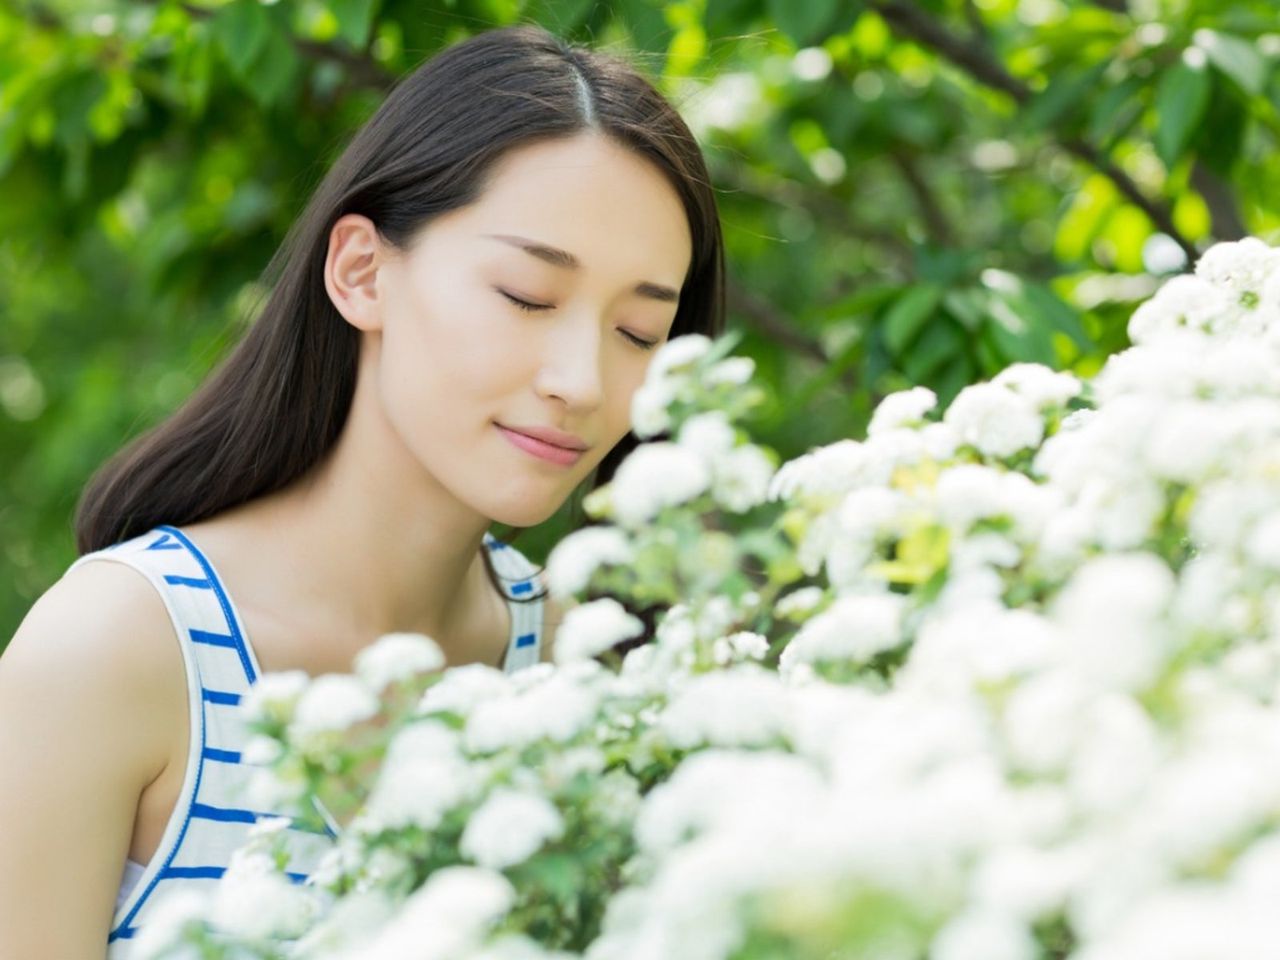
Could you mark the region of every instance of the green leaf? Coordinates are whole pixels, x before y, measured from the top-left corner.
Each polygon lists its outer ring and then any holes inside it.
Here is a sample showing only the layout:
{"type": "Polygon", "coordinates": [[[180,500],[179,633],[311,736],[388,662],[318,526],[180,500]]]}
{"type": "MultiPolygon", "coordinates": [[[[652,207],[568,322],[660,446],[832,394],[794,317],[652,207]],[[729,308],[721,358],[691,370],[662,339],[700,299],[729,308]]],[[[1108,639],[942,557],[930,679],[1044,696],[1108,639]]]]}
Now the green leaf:
{"type": "MultiPolygon", "coordinates": [[[[624,0],[616,8],[617,14],[625,25],[635,45],[639,50],[654,54],[660,54],[664,62],[666,54],[673,32],[666,20],[662,3],[654,0],[624,0]]],[[[655,72],[660,72],[658,68],[651,67],[655,72]]]]}
{"type": "Polygon", "coordinates": [[[1198,157],[1213,171],[1223,176],[1229,176],[1242,149],[1248,122],[1249,110],[1245,95],[1234,85],[1216,76],[1211,97],[1212,109],[1207,110],[1192,136],[1192,146],[1198,157]]]}
{"type": "Polygon", "coordinates": [[[1054,77],[1046,88],[1030,101],[1019,117],[1019,127],[1029,131],[1044,129],[1056,124],[1060,126],[1066,124],[1087,95],[1094,90],[1109,62],[1104,60],[1087,68],[1063,72],[1054,77]]]}
{"type": "Polygon", "coordinates": [[[562,35],[570,33],[584,22],[595,4],[595,0],[528,0],[522,11],[522,16],[531,19],[555,33],[562,35]]]}
{"type": "MultiPolygon", "coordinates": [[[[1008,296],[999,291],[993,291],[989,304],[989,314],[984,336],[989,338],[997,353],[1009,361],[1037,362],[1052,366],[1056,364],[1056,352],[1053,346],[1049,325],[1044,318],[1029,311],[1016,295],[1008,296]]],[[[988,369],[987,374],[996,372],[988,369]]]]}
{"type": "Polygon", "coordinates": [[[219,11],[212,21],[211,28],[214,36],[222,50],[234,75],[241,80],[247,79],[249,69],[262,51],[272,30],[266,10],[258,0],[235,0],[219,11]]]}
{"type": "Polygon", "coordinates": [[[925,283],[909,287],[890,307],[882,322],[884,340],[891,353],[900,357],[921,331],[934,312],[943,294],[943,288],[935,284],[925,283]]]}
{"type": "Polygon", "coordinates": [[[1157,122],[1154,141],[1157,153],[1167,170],[1171,168],[1184,152],[1192,133],[1199,124],[1208,106],[1212,84],[1209,72],[1206,68],[1192,66],[1184,62],[1180,62],[1164,72],[1157,88],[1155,103],[1157,122]]]}
{"type": "Polygon", "coordinates": [[[269,32],[267,43],[263,46],[261,54],[251,67],[246,83],[247,90],[261,106],[266,107],[276,104],[293,84],[301,68],[301,61],[292,43],[276,28],[269,32]]]}
{"type": "Polygon", "coordinates": [[[840,0],[767,0],[767,11],[782,32],[793,40],[798,47],[806,47],[820,40],[841,5],[840,0]]]}
{"type": "Polygon", "coordinates": [[[1089,349],[1091,342],[1083,326],[1078,312],[1054,293],[1050,288],[1034,282],[1024,281],[1021,292],[1027,307],[1052,328],[1064,334],[1082,349],[1089,349]]]}
{"type": "Polygon", "coordinates": [[[706,0],[704,21],[709,36],[716,37],[736,33],[753,18],[761,12],[761,0],[706,0]]]}
{"type": "Polygon", "coordinates": [[[357,50],[363,50],[367,44],[375,13],[379,0],[328,0],[329,9],[337,20],[339,25],[339,35],[357,50]]]}
{"type": "Polygon", "coordinates": [[[1120,83],[1110,88],[1096,100],[1091,111],[1087,129],[1087,139],[1104,149],[1112,145],[1116,139],[1122,136],[1143,111],[1143,101],[1138,95],[1147,83],[1143,78],[1129,77],[1120,83]]]}
{"type": "Polygon", "coordinates": [[[1235,82],[1242,90],[1251,95],[1260,95],[1265,87],[1268,74],[1268,64],[1254,44],[1237,36],[1209,29],[1202,29],[1195,32],[1192,40],[1198,48],[1203,51],[1216,68],[1235,82]]]}
{"type": "Polygon", "coordinates": [[[915,384],[926,383],[936,371],[953,358],[963,348],[964,334],[954,322],[940,318],[939,322],[931,323],[903,359],[902,370],[915,384]]]}

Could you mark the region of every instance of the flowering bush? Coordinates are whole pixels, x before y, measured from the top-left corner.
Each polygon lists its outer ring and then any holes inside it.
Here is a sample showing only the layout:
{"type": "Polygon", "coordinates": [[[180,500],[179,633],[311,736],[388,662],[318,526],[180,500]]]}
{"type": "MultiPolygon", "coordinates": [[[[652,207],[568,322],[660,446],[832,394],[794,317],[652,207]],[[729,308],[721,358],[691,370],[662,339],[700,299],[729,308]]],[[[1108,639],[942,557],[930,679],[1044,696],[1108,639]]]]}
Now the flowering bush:
{"type": "Polygon", "coordinates": [[[178,903],[149,936],[153,956],[658,960],[925,958],[933,960],[1224,960],[1271,955],[1280,931],[1280,497],[1280,252],[1248,239],[1215,247],[1132,316],[1133,347],[1113,357],[1091,382],[1025,363],[962,391],[944,412],[921,387],[884,398],[863,441],[843,439],[780,465],[740,427],[759,397],[748,361],[701,337],[680,337],[657,354],[632,412],[645,443],[585,505],[598,524],[569,535],[547,560],[550,588],[573,605],[555,639],[555,660],[508,676],[482,665],[445,670],[431,640],[393,635],[368,650],[350,678],[265,678],[255,698],[268,796],[296,801],[311,794],[354,815],[325,864],[304,887],[280,882],[283,858],[265,852],[279,831],[261,824],[213,904],[178,903]],[[630,609],[664,607],[651,640],[620,657],[612,649],[644,630],[630,609]]]}

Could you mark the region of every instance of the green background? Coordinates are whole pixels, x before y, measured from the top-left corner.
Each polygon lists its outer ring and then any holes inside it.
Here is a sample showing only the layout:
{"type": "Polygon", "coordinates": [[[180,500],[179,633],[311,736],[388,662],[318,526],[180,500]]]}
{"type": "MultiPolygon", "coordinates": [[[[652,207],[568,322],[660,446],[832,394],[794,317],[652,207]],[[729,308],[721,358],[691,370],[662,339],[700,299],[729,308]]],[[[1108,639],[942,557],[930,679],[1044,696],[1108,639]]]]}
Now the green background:
{"type": "MultiPolygon", "coordinates": [[[[1254,234],[1274,241],[1280,226],[1280,25],[1271,2],[1195,0],[690,0],[686,2],[547,0],[129,2],[0,0],[0,649],[37,598],[75,557],[70,519],[81,488],[96,467],[122,444],[176,408],[248,324],[258,276],[325,170],[396,79],[444,46],[487,28],[533,20],[573,40],[632,57],[676,104],[702,141],[718,194],[729,258],[729,321],[776,396],[757,419],[756,437],[788,457],[861,430],[878,396],[919,382],[947,396],[1016,360],[1037,360],[1088,375],[1126,342],[1125,323],[1132,306],[1212,241],[1254,234]]],[[[535,562],[566,529],[564,513],[518,540],[535,562]]]]}

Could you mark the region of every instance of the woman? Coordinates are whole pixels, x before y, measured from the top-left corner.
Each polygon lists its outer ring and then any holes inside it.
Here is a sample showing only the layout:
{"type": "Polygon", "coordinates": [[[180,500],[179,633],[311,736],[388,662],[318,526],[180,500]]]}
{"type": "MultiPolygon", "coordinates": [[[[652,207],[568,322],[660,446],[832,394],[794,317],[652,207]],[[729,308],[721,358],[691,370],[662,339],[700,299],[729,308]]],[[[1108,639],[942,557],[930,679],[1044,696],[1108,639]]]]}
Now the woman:
{"type": "MultiPolygon", "coordinates": [[[[264,671],[349,672],[354,654],[388,631],[422,632],[438,640],[450,664],[483,663],[511,670],[547,657],[550,626],[539,575],[517,551],[486,534],[493,521],[523,528],[544,521],[579,487],[603,483],[632,446],[628,407],[658,343],[688,332],[721,332],[723,255],[713,195],[697,145],[676,112],[639,73],[620,61],[564,44],[538,27],[522,26],[483,33],[446,50],[402,81],[337,160],[267,270],[272,295],[243,341],[185,406],[112,459],[87,486],[75,521],[81,558],[32,606],[0,664],[0,936],[0,956],[93,957],[124,958],[149,919],[175,890],[214,882],[258,815],[239,794],[250,766],[239,699],[264,671]]],[[[300,877],[328,838],[289,831],[300,877]]]]}

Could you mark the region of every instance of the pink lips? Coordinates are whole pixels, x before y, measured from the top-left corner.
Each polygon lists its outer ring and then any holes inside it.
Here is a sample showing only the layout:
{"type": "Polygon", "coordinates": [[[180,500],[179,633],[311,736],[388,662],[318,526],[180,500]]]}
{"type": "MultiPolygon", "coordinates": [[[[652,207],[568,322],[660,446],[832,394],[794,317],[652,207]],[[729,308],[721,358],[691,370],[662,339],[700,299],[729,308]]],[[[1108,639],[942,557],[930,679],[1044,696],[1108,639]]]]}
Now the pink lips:
{"type": "Polygon", "coordinates": [[[559,465],[566,466],[576,463],[582,455],[582,451],[572,450],[549,443],[506,428],[498,424],[498,428],[511,443],[524,451],[542,459],[559,465]]]}

